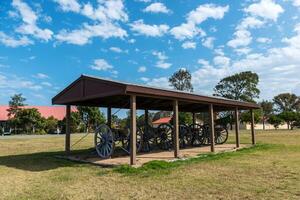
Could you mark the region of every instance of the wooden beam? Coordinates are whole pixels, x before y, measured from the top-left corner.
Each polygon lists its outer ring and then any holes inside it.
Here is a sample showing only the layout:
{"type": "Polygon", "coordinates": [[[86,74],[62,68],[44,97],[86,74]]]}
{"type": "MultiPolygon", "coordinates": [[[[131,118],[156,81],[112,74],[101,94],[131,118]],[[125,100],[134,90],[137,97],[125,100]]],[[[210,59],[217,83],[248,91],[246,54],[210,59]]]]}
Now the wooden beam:
{"type": "Polygon", "coordinates": [[[71,107],[72,106],[68,105],[66,107],[66,125],[65,140],[65,153],[68,154],[70,153],[70,133],[71,135],[70,130],[70,121],[71,107]]]}
{"type": "Polygon", "coordinates": [[[211,148],[211,152],[215,152],[215,136],[214,121],[214,111],[213,106],[211,103],[209,106],[209,118],[210,134],[210,138],[211,148]]]}
{"type": "Polygon", "coordinates": [[[112,123],[112,114],[111,113],[112,109],[113,108],[109,107],[107,109],[107,124],[111,129],[112,123]]]}
{"type": "Polygon", "coordinates": [[[136,97],[135,95],[131,95],[130,98],[130,165],[135,165],[136,163],[136,97]]]}
{"type": "Polygon", "coordinates": [[[235,125],[236,141],[236,148],[239,148],[240,146],[239,130],[239,111],[237,106],[235,109],[235,125]]]}
{"type": "Polygon", "coordinates": [[[178,102],[179,101],[175,100],[173,102],[173,119],[174,135],[174,157],[177,158],[179,157],[179,125],[178,108],[178,102]]]}
{"type": "Polygon", "coordinates": [[[256,143],[255,134],[255,130],[254,126],[255,124],[254,117],[254,113],[252,109],[250,110],[251,116],[251,129],[252,143],[254,146],[256,143]]]}

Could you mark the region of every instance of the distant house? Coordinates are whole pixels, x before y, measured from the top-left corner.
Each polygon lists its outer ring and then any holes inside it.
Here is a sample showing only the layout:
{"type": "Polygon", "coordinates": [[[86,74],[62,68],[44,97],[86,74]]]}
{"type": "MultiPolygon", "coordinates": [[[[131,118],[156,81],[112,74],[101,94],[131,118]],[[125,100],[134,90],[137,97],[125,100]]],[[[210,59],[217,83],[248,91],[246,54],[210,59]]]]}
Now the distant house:
{"type": "MultiPolygon", "coordinates": [[[[36,108],[40,113],[42,117],[47,118],[52,116],[56,119],[59,120],[63,120],[66,114],[66,107],[64,106],[23,106],[19,108],[29,109],[32,108],[36,108]]],[[[7,105],[0,105],[0,128],[2,128],[2,133],[7,133],[11,132],[11,127],[9,127],[7,121],[9,120],[8,113],[9,106],[7,105]]],[[[77,111],[76,107],[72,107],[72,109],[71,109],[73,112],[77,111]]]]}
{"type": "Polygon", "coordinates": [[[161,118],[152,122],[153,127],[157,127],[161,124],[165,123],[169,123],[172,118],[173,117],[165,117],[161,118]]]}

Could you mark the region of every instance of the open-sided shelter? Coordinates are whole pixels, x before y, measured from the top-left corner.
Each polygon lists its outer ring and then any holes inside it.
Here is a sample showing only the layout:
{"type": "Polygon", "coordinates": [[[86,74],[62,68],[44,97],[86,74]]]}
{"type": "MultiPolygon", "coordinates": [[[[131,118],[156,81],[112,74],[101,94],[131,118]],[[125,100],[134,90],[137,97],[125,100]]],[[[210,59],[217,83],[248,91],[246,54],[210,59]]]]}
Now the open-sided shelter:
{"type": "MultiPolygon", "coordinates": [[[[81,75],[80,77],[55,96],[52,100],[52,104],[66,105],[66,138],[65,149],[68,154],[70,151],[70,109],[71,105],[106,107],[108,110],[108,125],[111,126],[111,108],[121,108],[130,109],[130,164],[135,166],[136,160],[136,109],[145,110],[145,120],[148,120],[148,110],[158,110],[173,111],[174,141],[174,157],[180,157],[179,146],[179,127],[178,112],[192,112],[194,117],[197,112],[208,112],[209,116],[210,134],[211,141],[215,141],[214,140],[214,117],[214,112],[227,111],[235,111],[235,119],[236,147],[238,148],[240,144],[239,137],[239,110],[250,110],[252,118],[251,128],[252,142],[255,145],[254,118],[253,110],[260,108],[257,104],[232,100],[218,97],[207,96],[186,92],[159,88],[116,81],[85,75],[81,75]]],[[[211,151],[215,152],[215,143],[211,142],[211,151]]]]}

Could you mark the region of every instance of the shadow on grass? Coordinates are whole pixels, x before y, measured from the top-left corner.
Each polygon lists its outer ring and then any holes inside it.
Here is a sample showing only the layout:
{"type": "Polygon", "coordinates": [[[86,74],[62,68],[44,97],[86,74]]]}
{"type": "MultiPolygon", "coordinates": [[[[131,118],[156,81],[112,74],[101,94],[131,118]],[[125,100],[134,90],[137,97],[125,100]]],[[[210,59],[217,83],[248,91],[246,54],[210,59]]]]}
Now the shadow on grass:
{"type": "Polygon", "coordinates": [[[128,176],[133,175],[140,175],[144,176],[159,175],[161,174],[164,175],[168,173],[174,168],[185,165],[193,163],[197,163],[206,161],[210,161],[224,159],[229,159],[235,157],[246,155],[260,151],[264,151],[272,149],[276,149],[281,146],[280,145],[270,144],[258,144],[258,145],[248,148],[241,149],[234,152],[228,152],[213,154],[214,153],[202,154],[195,158],[186,159],[173,161],[174,162],[161,161],[155,160],[157,161],[151,161],[138,168],[135,168],[128,165],[123,165],[114,169],[114,171],[128,176]]]}
{"type": "MultiPolygon", "coordinates": [[[[83,165],[83,163],[73,162],[68,160],[57,158],[55,157],[58,156],[65,156],[65,152],[63,151],[58,151],[56,152],[41,152],[29,154],[14,155],[4,156],[0,157],[0,166],[2,165],[8,167],[19,169],[23,170],[36,172],[49,170],[64,167],[78,167],[83,165]]],[[[92,153],[93,151],[92,149],[89,149],[85,150],[73,150],[72,153],[77,155],[84,154],[92,153]]]]}

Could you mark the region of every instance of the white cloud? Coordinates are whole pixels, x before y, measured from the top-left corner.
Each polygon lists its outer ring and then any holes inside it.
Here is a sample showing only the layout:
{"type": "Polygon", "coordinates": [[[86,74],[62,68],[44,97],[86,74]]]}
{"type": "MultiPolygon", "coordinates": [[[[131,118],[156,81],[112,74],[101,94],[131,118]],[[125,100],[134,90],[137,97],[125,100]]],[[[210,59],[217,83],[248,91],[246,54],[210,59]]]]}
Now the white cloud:
{"type": "Polygon", "coordinates": [[[109,49],[114,52],[118,53],[122,53],[124,51],[118,47],[110,47],[109,49]]]}
{"type": "Polygon", "coordinates": [[[38,15],[25,3],[20,0],[13,0],[12,5],[20,14],[24,23],[16,29],[16,31],[22,34],[32,35],[32,36],[42,40],[47,41],[51,39],[53,34],[53,32],[51,30],[47,29],[42,29],[37,26],[36,23],[38,19],[38,15]]]}
{"type": "Polygon", "coordinates": [[[58,41],[62,42],[66,42],[72,44],[80,45],[84,45],[90,42],[90,39],[94,37],[100,37],[104,39],[107,39],[113,37],[117,38],[121,38],[121,39],[127,36],[127,32],[118,26],[114,24],[110,23],[104,23],[93,25],[89,25],[85,23],[81,29],[74,30],[70,31],[68,31],[64,29],[59,32],[55,37],[58,41]]]}
{"type": "Polygon", "coordinates": [[[196,43],[194,42],[186,41],[188,42],[184,42],[182,45],[182,48],[187,49],[195,49],[196,47],[196,43]]]}
{"type": "Polygon", "coordinates": [[[172,64],[165,61],[169,58],[165,55],[165,53],[164,52],[154,51],[151,53],[158,58],[158,61],[156,63],[156,67],[164,69],[168,69],[172,64]]]}
{"type": "Polygon", "coordinates": [[[278,4],[277,4],[272,0],[261,0],[260,2],[252,4],[247,8],[246,7],[245,12],[249,13],[254,16],[260,17],[264,19],[268,19],[271,20],[276,21],[280,14],[284,12],[284,9],[278,4]]]}
{"type": "Polygon", "coordinates": [[[9,74],[4,74],[0,72],[0,89],[5,93],[7,93],[7,91],[14,90],[24,91],[25,90],[30,90],[37,91],[42,89],[43,87],[40,85],[32,81],[30,81],[18,76],[9,74]]]}
{"type": "Polygon", "coordinates": [[[169,29],[169,26],[164,24],[158,25],[152,25],[144,24],[144,21],[142,20],[138,20],[130,24],[131,30],[139,34],[154,37],[160,37],[167,33],[169,29]]]}
{"type": "Polygon", "coordinates": [[[60,7],[62,10],[67,12],[68,11],[79,12],[81,8],[81,5],[76,1],[78,0],[53,0],[56,2],[60,5],[60,7]]]}
{"type": "Polygon", "coordinates": [[[227,45],[233,48],[241,47],[246,46],[250,44],[252,40],[252,37],[250,32],[246,30],[237,30],[234,34],[235,38],[229,41],[228,41],[227,45]]]}
{"type": "Polygon", "coordinates": [[[153,3],[148,6],[143,10],[144,12],[159,13],[169,13],[171,12],[163,3],[155,2],[157,3],[153,3]]]}
{"type": "Polygon", "coordinates": [[[229,6],[228,5],[223,7],[222,6],[218,6],[214,4],[205,4],[201,5],[196,9],[192,11],[188,14],[187,21],[195,24],[199,24],[208,19],[209,18],[217,19],[221,19],[223,18],[225,13],[228,12],[229,8],[229,6]]]}
{"type": "Polygon", "coordinates": [[[32,76],[39,79],[48,79],[49,77],[49,76],[43,73],[38,73],[35,75],[32,76]]]}
{"type": "Polygon", "coordinates": [[[213,49],[214,45],[214,42],[215,38],[213,37],[208,37],[202,40],[202,44],[205,48],[206,47],[210,49],[213,49]]]}
{"type": "Polygon", "coordinates": [[[171,29],[170,32],[176,39],[180,40],[191,39],[198,35],[202,37],[206,35],[206,33],[200,28],[196,27],[196,25],[192,23],[184,23],[171,29]]]}
{"type": "Polygon", "coordinates": [[[14,38],[5,34],[4,32],[0,31],[0,43],[4,44],[5,46],[12,47],[26,46],[32,44],[34,44],[34,42],[27,37],[25,36],[23,36],[19,38],[14,38]]]}
{"type": "Polygon", "coordinates": [[[155,78],[148,80],[146,84],[150,86],[153,86],[162,88],[166,88],[170,89],[172,87],[169,84],[168,78],[166,77],[158,77],[160,78],[155,78]]]}
{"type": "Polygon", "coordinates": [[[145,77],[141,77],[140,80],[143,80],[141,81],[146,82],[150,80],[149,78],[145,77]]]}
{"type": "Polygon", "coordinates": [[[293,6],[298,7],[300,7],[300,0],[292,0],[293,4],[293,6]]]}
{"type": "Polygon", "coordinates": [[[41,84],[48,87],[52,87],[52,84],[49,82],[42,82],[41,84]]]}
{"type": "Polygon", "coordinates": [[[244,58],[240,59],[235,58],[231,60],[229,66],[224,65],[222,66],[217,66],[211,65],[207,62],[192,73],[195,90],[201,92],[210,94],[212,93],[212,89],[220,79],[238,72],[249,70],[258,73],[260,80],[259,87],[261,91],[261,99],[271,99],[273,96],[283,92],[288,92],[297,91],[297,88],[300,84],[299,76],[300,72],[300,68],[298,67],[300,64],[300,25],[296,25],[294,29],[295,35],[291,37],[282,39],[285,44],[283,47],[271,48],[261,53],[253,53],[247,54],[244,58]],[[211,88],[208,91],[207,88],[211,88]]]}
{"type": "Polygon", "coordinates": [[[272,39],[264,37],[260,37],[256,39],[257,42],[262,43],[267,43],[267,44],[272,42],[272,39]]]}
{"type": "Polygon", "coordinates": [[[258,28],[262,27],[265,23],[265,22],[260,20],[254,17],[250,16],[245,18],[244,18],[240,24],[238,25],[236,29],[240,30],[244,30],[250,28],[258,28]]]}
{"type": "Polygon", "coordinates": [[[223,7],[222,6],[218,6],[214,4],[204,4],[199,6],[194,10],[192,11],[187,15],[186,22],[181,24],[181,25],[174,27],[170,30],[170,33],[177,39],[182,40],[187,39],[191,39],[197,35],[202,36],[202,37],[206,35],[204,31],[200,28],[196,26],[200,24],[209,18],[217,19],[221,19],[223,18],[225,13],[229,10],[229,6],[228,5],[223,7]]]}
{"type": "Polygon", "coordinates": [[[138,72],[146,72],[147,68],[145,66],[141,66],[138,68],[138,72]]]}
{"type": "Polygon", "coordinates": [[[200,59],[199,58],[198,63],[203,66],[208,66],[209,65],[209,61],[208,61],[204,59],[200,59]]]}
{"type": "Polygon", "coordinates": [[[102,59],[98,59],[94,60],[94,61],[93,65],[90,66],[91,68],[92,69],[100,71],[107,71],[113,69],[113,66],[108,63],[107,62],[106,60],[102,59]]]}
{"type": "Polygon", "coordinates": [[[230,64],[230,58],[229,58],[225,56],[215,56],[213,59],[213,61],[216,66],[223,67],[228,67],[230,64]]]}

